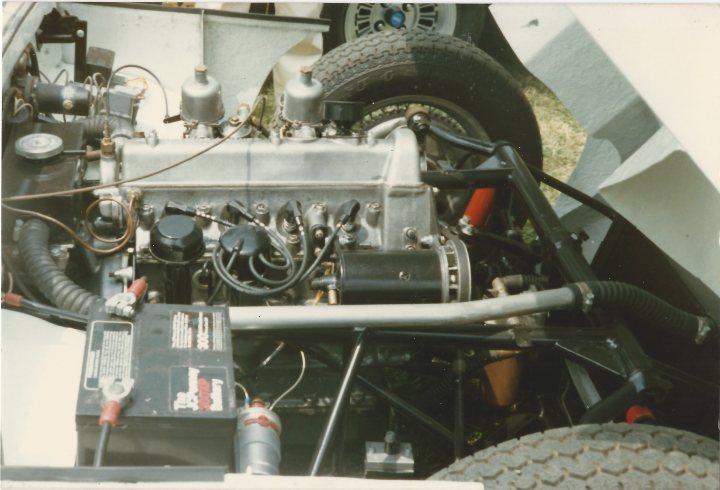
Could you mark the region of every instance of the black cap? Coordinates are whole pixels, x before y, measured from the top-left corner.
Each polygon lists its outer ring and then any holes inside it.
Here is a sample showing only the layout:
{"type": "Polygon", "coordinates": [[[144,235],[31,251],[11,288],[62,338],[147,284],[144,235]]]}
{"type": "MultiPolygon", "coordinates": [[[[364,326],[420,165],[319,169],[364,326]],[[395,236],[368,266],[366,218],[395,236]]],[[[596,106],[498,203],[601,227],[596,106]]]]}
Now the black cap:
{"type": "Polygon", "coordinates": [[[269,236],[266,231],[259,227],[250,225],[240,225],[231,228],[224,232],[220,239],[220,244],[226,253],[231,254],[237,247],[239,250],[239,256],[249,258],[257,254],[263,253],[267,255],[270,249],[271,242],[269,236]]]}
{"type": "Polygon", "coordinates": [[[201,257],[204,251],[204,240],[202,229],[191,217],[183,215],[168,215],[159,220],[153,227],[151,231],[151,242],[150,249],[152,254],[161,261],[170,262],[188,262],[201,257]]]}
{"type": "Polygon", "coordinates": [[[325,109],[325,119],[335,122],[340,132],[345,133],[349,133],[350,129],[354,124],[362,119],[365,106],[364,102],[338,101],[325,101],[324,105],[325,109]]]}

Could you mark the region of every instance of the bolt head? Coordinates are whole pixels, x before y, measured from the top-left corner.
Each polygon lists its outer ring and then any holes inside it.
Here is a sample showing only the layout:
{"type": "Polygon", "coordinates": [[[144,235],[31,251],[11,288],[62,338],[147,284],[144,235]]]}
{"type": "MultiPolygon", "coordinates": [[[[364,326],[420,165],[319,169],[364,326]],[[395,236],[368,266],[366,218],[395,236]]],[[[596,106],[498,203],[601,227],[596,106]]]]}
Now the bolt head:
{"type": "Polygon", "coordinates": [[[66,110],[70,110],[72,109],[74,105],[71,99],[65,99],[62,104],[63,108],[66,110]]]}

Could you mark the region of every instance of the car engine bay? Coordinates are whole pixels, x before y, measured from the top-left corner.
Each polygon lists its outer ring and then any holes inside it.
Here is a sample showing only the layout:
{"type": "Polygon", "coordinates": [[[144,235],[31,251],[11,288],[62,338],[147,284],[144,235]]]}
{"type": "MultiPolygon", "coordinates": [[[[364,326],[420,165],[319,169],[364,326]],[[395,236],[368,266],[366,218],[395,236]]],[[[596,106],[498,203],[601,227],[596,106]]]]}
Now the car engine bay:
{"type": "MultiPolygon", "coordinates": [[[[461,457],[510,439],[549,428],[624,419],[629,405],[649,406],[666,425],[712,435],[717,397],[690,418],[673,390],[706,391],[689,400],[706,400],[708,381],[701,380],[703,368],[716,362],[716,323],[704,312],[686,312],[636,286],[598,277],[581,253],[582,235],[565,230],[538,186],[540,180],[620,221],[610,207],[549,177],[506,142],[481,141],[437,122],[421,105],[411,105],[400,117],[370,128],[363,126],[364,102],[328,99],[309,66],[288,83],[271,124],[263,125],[266,99],[224,108],[221,81],[202,63],[182,82],[180,107],[166,107],[162,124],[177,130],[173,139],[135,128],[144,107],[142,91],[127,72],[156,79],[152,66],[112,65],[113,51],[91,46],[84,64],[66,84],[43,80],[34,47],[29,44],[16,65],[3,99],[2,230],[3,284],[10,274],[15,287],[3,288],[5,306],[87,334],[76,410],[77,466],[224,466],[230,472],[268,475],[325,474],[390,478],[426,478],[461,457]],[[682,353],[661,362],[650,358],[647,327],[684,345],[682,353]],[[465,167],[426,149],[431,142],[473,155],[465,167]],[[698,369],[678,374],[693,357],[698,369]]],[[[67,20],[54,10],[43,33],[60,36],[67,20]]]]}

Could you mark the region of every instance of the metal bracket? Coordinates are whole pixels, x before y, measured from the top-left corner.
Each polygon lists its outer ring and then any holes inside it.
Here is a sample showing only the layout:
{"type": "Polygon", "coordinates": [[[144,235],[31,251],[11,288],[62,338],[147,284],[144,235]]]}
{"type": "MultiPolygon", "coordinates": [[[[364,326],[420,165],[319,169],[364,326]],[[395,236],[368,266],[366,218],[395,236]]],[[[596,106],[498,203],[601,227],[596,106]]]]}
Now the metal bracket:
{"type": "Polygon", "coordinates": [[[582,363],[594,365],[617,376],[624,378],[628,378],[630,373],[621,353],[621,347],[612,339],[608,339],[604,342],[597,342],[567,341],[559,342],[555,345],[561,350],[582,363]]]}
{"type": "Polygon", "coordinates": [[[87,51],[87,22],[81,20],[75,16],[61,14],[56,8],[44,17],[36,34],[36,42],[38,49],[44,44],[62,44],[75,43],[74,78],[75,82],[82,82],[85,78],[87,74],[87,65],[86,61],[87,51]]]}

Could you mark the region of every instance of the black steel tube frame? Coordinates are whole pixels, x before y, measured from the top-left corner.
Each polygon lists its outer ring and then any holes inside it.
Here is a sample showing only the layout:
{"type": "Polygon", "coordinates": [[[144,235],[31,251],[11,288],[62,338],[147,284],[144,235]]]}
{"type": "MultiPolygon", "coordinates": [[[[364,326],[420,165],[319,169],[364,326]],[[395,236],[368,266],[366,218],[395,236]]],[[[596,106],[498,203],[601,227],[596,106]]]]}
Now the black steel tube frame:
{"type": "Polygon", "coordinates": [[[325,426],[321,434],[315,454],[313,458],[309,472],[309,476],[317,476],[329,447],[342,411],[348,398],[349,391],[355,379],[356,373],[362,359],[362,355],[366,344],[366,330],[360,329],[357,333],[357,338],[343,376],[343,378],[325,426]]]}
{"type": "MultiPolygon", "coordinates": [[[[393,393],[383,388],[367,378],[360,374],[356,374],[356,381],[377,396],[383,400],[400,413],[414,420],[427,429],[444,439],[449,443],[453,443],[454,437],[453,432],[448,429],[443,425],[414,406],[408,403],[393,393]]],[[[320,347],[303,344],[302,349],[306,351],[313,357],[321,362],[330,368],[338,371],[342,371],[342,366],[338,360],[331,354],[320,347]]]]}
{"type": "MultiPolygon", "coordinates": [[[[632,387],[639,394],[663,390],[666,385],[620,316],[614,313],[600,310],[588,314],[593,328],[554,327],[511,329],[500,326],[478,325],[479,329],[473,332],[450,332],[438,324],[438,331],[402,331],[382,330],[372,333],[379,340],[405,340],[457,343],[468,342],[500,348],[505,347],[518,348],[544,346],[554,346],[579,359],[596,365],[626,379],[620,389],[592,407],[588,413],[614,413],[617,400],[633,398],[627,394],[632,387]]],[[[474,188],[511,185],[525,204],[528,215],[538,235],[553,258],[560,273],[567,282],[593,281],[597,278],[570,233],[565,229],[539,187],[532,173],[514,148],[505,144],[496,145],[492,156],[477,169],[424,172],[422,178],[426,184],[442,189],[474,188]]],[[[360,330],[330,414],[320,438],[309,473],[312,477],[317,475],[327,452],[352,383],[358,381],[401,412],[417,421],[453,444],[457,458],[464,453],[462,413],[462,374],[458,373],[458,384],[455,395],[455,433],[450,431],[433,419],[357,373],[366,341],[365,330],[360,330]]],[[[340,369],[339,363],[330,355],[314,349],[315,356],[331,368],[340,369]]],[[[303,333],[305,343],[312,335],[312,326],[303,333]]]]}
{"type": "Polygon", "coordinates": [[[462,458],[466,455],[465,448],[466,447],[464,434],[465,430],[464,421],[464,388],[467,366],[464,358],[462,349],[457,349],[457,357],[452,366],[456,376],[456,380],[454,406],[454,454],[456,461],[462,458]]]}
{"type": "MultiPolygon", "coordinates": [[[[516,150],[510,144],[496,144],[492,155],[480,167],[470,170],[438,171],[424,172],[422,178],[425,183],[441,189],[475,188],[508,185],[516,192],[524,203],[530,220],[565,281],[572,282],[593,281],[597,278],[570,233],[565,229],[539,187],[531,171],[516,150]]],[[[594,326],[610,326],[614,331],[614,346],[607,349],[622,350],[622,356],[615,356],[626,365],[622,371],[627,379],[631,376],[638,392],[646,392],[655,396],[661,395],[667,385],[654,370],[652,363],[628,328],[623,318],[613,312],[597,310],[588,315],[594,326]]],[[[572,345],[565,345],[567,351],[572,351],[572,345]]]]}

